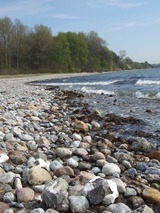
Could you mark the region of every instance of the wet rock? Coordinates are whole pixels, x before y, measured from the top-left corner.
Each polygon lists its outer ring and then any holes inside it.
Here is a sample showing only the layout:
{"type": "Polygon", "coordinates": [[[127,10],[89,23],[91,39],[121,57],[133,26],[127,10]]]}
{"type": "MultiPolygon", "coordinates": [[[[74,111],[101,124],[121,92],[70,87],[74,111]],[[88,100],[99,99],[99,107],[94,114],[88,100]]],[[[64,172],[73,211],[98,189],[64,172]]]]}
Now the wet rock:
{"type": "Polygon", "coordinates": [[[131,213],[132,212],[130,208],[123,203],[116,203],[118,204],[113,204],[109,205],[109,208],[108,206],[107,211],[110,211],[112,213],[121,213],[119,212],[124,213],[131,213]]]}
{"type": "Polygon", "coordinates": [[[59,177],[63,175],[73,176],[72,177],[74,176],[74,171],[71,167],[67,166],[63,166],[65,167],[62,167],[54,171],[54,175],[58,177],[59,177]]]}
{"type": "Polygon", "coordinates": [[[151,143],[150,143],[144,138],[139,138],[138,140],[133,142],[130,148],[132,150],[136,151],[149,152],[151,149],[152,148],[151,143]]]}
{"type": "Polygon", "coordinates": [[[39,166],[35,166],[31,168],[28,173],[28,183],[31,185],[39,185],[43,183],[48,180],[51,180],[52,178],[50,174],[44,169],[39,166]]]}
{"type": "Polygon", "coordinates": [[[42,199],[44,203],[45,201],[46,206],[50,207],[57,210],[57,211],[61,211],[64,212],[68,211],[69,207],[68,194],[67,190],[68,188],[68,184],[64,179],[60,178],[59,178],[54,181],[53,180],[53,184],[49,185],[46,186],[42,193],[42,199]]]}
{"type": "Polygon", "coordinates": [[[148,188],[145,188],[142,192],[142,194],[143,198],[151,201],[155,203],[159,203],[160,201],[160,192],[157,190],[156,189],[147,187],[148,188]]]}
{"type": "Polygon", "coordinates": [[[27,188],[18,189],[16,190],[17,200],[19,202],[28,202],[33,200],[34,196],[34,191],[31,189],[27,187],[27,188]]]}
{"type": "Polygon", "coordinates": [[[111,163],[107,163],[103,166],[102,171],[103,173],[108,176],[115,174],[115,173],[120,174],[120,172],[121,172],[119,167],[115,164],[111,163]]]}
{"type": "Polygon", "coordinates": [[[69,196],[69,198],[68,198],[70,202],[70,208],[72,212],[80,212],[78,211],[85,212],[89,207],[89,203],[87,199],[85,198],[87,197],[81,196],[69,196]]]}

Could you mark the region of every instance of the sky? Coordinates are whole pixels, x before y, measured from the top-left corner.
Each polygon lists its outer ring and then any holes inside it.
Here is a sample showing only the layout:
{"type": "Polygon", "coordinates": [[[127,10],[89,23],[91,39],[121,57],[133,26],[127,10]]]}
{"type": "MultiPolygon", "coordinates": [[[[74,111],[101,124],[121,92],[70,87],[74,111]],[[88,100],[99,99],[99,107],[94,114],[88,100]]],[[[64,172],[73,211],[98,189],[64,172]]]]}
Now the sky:
{"type": "Polygon", "coordinates": [[[41,24],[46,25],[52,29],[53,35],[57,35],[60,32],[69,32],[67,31],[89,33],[90,31],[94,31],[98,33],[98,35],[106,41],[109,49],[114,51],[118,55],[120,50],[125,50],[127,54],[126,56],[130,57],[133,61],[142,62],[148,61],[150,63],[160,63],[160,0],[4,0],[0,0],[0,18],[8,17],[13,21],[17,18],[25,25],[27,25],[32,28],[37,24],[41,24]]]}

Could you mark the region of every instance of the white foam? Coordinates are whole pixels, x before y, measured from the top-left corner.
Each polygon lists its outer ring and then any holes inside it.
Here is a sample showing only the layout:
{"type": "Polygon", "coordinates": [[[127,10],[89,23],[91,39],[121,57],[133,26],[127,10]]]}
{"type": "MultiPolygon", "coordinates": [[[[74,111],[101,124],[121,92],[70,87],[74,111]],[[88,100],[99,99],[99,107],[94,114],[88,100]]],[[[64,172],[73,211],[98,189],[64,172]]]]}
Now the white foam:
{"type": "Polygon", "coordinates": [[[156,99],[160,99],[160,92],[156,93],[157,94],[152,94],[150,93],[137,91],[135,94],[137,98],[142,99],[154,99],[152,100],[156,99]]]}
{"type": "Polygon", "coordinates": [[[70,83],[41,83],[44,85],[48,85],[53,86],[51,85],[56,86],[81,86],[94,85],[92,86],[97,85],[105,85],[103,86],[107,85],[105,86],[112,84],[113,84],[119,81],[120,80],[113,80],[115,81],[111,81],[103,82],[104,81],[96,82],[84,82],[70,83]]]}
{"type": "Polygon", "coordinates": [[[95,90],[88,87],[84,87],[86,86],[82,87],[81,91],[86,93],[90,93],[101,94],[111,95],[115,95],[116,94],[112,91],[102,90],[95,90]]]}
{"type": "Polygon", "coordinates": [[[141,79],[137,81],[136,84],[137,85],[160,85],[160,81],[148,80],[141,80],[141,79]]]}

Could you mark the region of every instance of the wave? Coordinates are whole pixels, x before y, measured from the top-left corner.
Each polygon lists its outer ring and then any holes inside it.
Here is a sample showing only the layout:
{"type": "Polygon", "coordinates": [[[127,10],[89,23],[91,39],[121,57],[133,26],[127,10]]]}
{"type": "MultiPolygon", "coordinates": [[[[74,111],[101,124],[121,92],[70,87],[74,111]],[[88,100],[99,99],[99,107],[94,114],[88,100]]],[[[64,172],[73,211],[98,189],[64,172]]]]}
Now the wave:
{"type": "Polygon", "coordinates": [[[121,80],[112,80],[114,81],[109,81],[105,82],[101,81],[97,82],[84,82],[70,83],[41,83],[44,85],[48,85],[53,86],[51,85],[56,86],[81,86],[94,85],[92,86],[97,85],[105,85],[103,86],[107,85],[105,86],[116,83],[117,82],[121,80]]]}
{"type": "Polygon", "coordinates": [[[160,99],[160,92],[154,93],[147,92],[143,92],[137,91],[135,94],[136,98],[141,99],[160,99]]]}
{"type": "Polygon", "coordinates": [[[141,80],[141,79],[137,81],[135,85],[160,85],[160,81],[152,80],[141,80]]]}
{"type": "Polygon", "coordinates": [[[86,86],[82,87],[81,91],[86,93],[90,93],[101,94],[110,95],[114,95],[116,94],[112,91],[102,90],[98,90],[92,89],[88,87],[84,87],[86,86]]]}

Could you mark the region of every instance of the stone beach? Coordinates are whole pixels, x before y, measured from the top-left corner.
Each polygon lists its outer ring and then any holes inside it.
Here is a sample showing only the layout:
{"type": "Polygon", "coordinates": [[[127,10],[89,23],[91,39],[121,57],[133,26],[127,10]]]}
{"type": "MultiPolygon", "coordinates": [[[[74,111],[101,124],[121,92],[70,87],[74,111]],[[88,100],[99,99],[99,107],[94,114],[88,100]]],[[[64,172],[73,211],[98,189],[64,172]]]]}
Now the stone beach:
{"type": "Polygon", "coordinates": [[[112,131],[112,126],[118,125],[122,125],[126,122],[141,122],[133,118],[123,118],[111,115],[103,117],[98,109],[90,109],[87,103],[83,101],[84,94],[79,93],[75,91],[69,91],[63,90],[58,87],[40,86],[29,82],[51,78],[60,77],[60,75],[42,76],[12,79],[1,79],[0,82],[0,213],[45,213],[69,212],[78,213],[88,212],[109,213],[160,213],[160,149],[153,145],[146,139],[142,137],[138,137],[131,140],[127,140],[123,138],[117,138],[112,131]]]}

